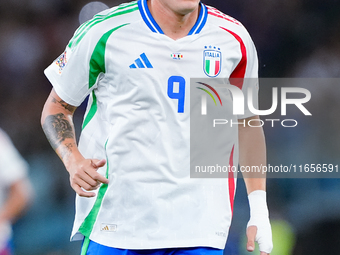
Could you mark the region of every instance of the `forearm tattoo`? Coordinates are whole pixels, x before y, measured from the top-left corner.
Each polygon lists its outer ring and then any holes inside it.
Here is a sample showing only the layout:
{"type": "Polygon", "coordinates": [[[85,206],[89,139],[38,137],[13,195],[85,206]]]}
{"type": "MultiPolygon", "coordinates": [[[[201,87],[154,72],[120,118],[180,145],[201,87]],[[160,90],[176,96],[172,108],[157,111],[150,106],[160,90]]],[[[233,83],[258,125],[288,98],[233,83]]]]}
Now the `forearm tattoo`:
{"type": "MultiPolygon", "coordinates": [[[[59,114],[47,116],[43,125],[43,129],[53,149],[57,149],[63,141],[68,138],[74,139],[74,132],[72,126],[63,113],[59,113],[59,114]]],[[[72,148],[66,146],[69,150],[72,148]]]]}
{"type": "Polygon", "coordinates": [[[72,143],[68,143],[60,149],[60,157],[63,159],[67,159],[72,153],[73,144],[72,143]]]}
{"type": "Polygon", "coordinates": [[[68,104],[66,102],[62,100],[58,101],[56,98],[52,97],[52,102],[60,105],[65,109],[72,113],[75,111],[76,107],[68,104]]]}

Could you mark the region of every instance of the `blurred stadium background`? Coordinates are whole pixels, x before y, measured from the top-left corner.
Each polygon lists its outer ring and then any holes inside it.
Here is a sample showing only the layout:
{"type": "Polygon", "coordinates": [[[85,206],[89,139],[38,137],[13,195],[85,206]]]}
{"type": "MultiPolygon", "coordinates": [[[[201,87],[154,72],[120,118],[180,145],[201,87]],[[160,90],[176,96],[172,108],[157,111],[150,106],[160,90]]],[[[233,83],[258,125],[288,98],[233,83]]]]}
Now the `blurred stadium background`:
{"type": "MultiPolygon", "coordinates": [[[[0,125],[10,136],[18,149],[30,165],[30,177],[35,189],[35,197],[34,202],[25,215],[14,226],[14,244],[17,255],[60,255],[79,254],[80,242],[70,243],[69,239],[74,212],[74,194],[69,186],[68,175],[61,163],[50,147],[40,127],[40,113],[51,88],[50,84],[44,76],[43,71],[55,58],[61,54],[76,28],[106,6],[112,7],[123,1],[103,0],[99,3],[82,0],[0,0],[0,125]]],[[[327,77],[340,78],[340,0],[256,0],[216,1],[208,0],[202,2],[213,6],[241,21],[248,29],[257,47],[259,56],[261,77],[327,77]]],[[[268,179],[269,206],[273,222],[274,246],[273,255],[340,254],[338,238],[340,237],[340,181],[336,179],[268,179]]],[[[319,119],[314,119],[311,125],[302,121],[298,129],[271,128],[265,127],[268,149],[268,160],[273,166],[288,163],[327,163],[339,164],[340,150],[339,114],[340,104],[340,86],[327,86],[315,91],[312,95],[313,103],[311,111],[321,112],[319,119]]],[[[226,249],[226,255],[248,254],[244,248],[244,234],[249,212],[243,181],[239,180],[234,219],[226,249]]],[[[261,87],[260,103],[265,104],[266,96],[271,89],[261,87]]],[[[84,109],[82,105],[75,115],[78,131],[84,109]]]]}

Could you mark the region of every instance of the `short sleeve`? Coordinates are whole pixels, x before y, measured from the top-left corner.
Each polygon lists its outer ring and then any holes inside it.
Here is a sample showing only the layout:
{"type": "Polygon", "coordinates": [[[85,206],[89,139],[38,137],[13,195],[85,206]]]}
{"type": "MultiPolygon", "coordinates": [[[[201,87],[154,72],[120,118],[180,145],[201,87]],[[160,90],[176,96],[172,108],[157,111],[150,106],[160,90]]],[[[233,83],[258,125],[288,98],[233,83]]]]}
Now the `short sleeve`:
{"type": "Polygon", "coordinates": [[[79,106],[96,86],[96,81],[99,76],[99,74],[103,72],[100,67],[93,59],[93,55],[98,41],[98,34],[94,29],[90,29],[90,26],[85,23],[77,30],[64,51],[50,66],[45,69],[44,73],[51,83],[57,94],[67,103],[74,106],[79,106]],[[94,73],[98,75],[93,76],[94,73]]]}
{"type": "Polygon", "coordinates": [[[259,89],[258,78],[258,61],[257,52],[254,44],[251,38],[247,32],[241,37],[235,35],[235,38],[239,41],[240,45],[241,54],[241,58],[238,64],[230,76],[230,83],[238,87],[242,90],[244,97],[244,115],[238,115],[239,120],[240,119],[248,118],[256,115],[251,112],[249,108],[250,103],[254,108],[258,109],[258,93],[259,89]]]}

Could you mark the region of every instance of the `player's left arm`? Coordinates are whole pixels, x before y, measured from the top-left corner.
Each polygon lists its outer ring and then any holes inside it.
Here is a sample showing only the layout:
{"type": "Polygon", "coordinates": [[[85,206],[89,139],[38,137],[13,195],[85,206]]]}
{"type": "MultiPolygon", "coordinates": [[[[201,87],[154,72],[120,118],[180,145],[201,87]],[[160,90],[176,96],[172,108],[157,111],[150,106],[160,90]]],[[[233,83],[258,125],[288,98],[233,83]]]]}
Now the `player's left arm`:
{"type": "MultiPolygon", "coordinates": [[[[254,242],[258,242],[260,250],[260,255],[266,255],[270,253],[273,247],[272,240],[271,226],[270,225],[266,197],[266,178],[265,174],[245,172],[243,174],[247,190],[250,207],[250,219],[247,226],[247,239],[248,237],[247,248],[248,251],[253,251],[255,247],[254,242]]],[[[246,126],[239,125],[239,143],[240,163],[240,167],[248,167],[248,169],[258,167],[258,169],[266,165],[266,149],[264,133],[262,127],[256,127],[255,121],[251,122],[253,126],[247,124],[250,119],[259,119],[258,115],[245,119],[246,126]]]]}

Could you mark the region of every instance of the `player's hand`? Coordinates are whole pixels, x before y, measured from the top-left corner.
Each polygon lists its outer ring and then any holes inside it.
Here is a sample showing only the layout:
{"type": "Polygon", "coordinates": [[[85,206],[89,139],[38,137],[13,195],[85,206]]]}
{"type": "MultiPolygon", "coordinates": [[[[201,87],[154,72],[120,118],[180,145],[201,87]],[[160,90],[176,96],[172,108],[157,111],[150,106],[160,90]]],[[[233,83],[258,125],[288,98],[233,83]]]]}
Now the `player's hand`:
{"type": "Polygon", "coordinates": [[[262,221],[258,230],[258,227],[254,225],[250,225],[252,221],[249,221],[246,233],[247,237],[247,249],[249,252],[253,252],[255,248],[255,240],[259,245],[260,255],[269,255],[273,247],[272,240],[271,225],[270,227],[269,218],[268,221],[262,221]]]}
{"type": "Polygon", "coordinates": [[[255,242],[259,244],[260,255],[269,255],[273,248],[272,235],[271,227],[269,219],[269,214],[266,199],[266,191],[262,190],[253,190],[248,196],[249,205],[250,209],[250,219],[247,225],[247,250],[251,252],[255,250],[255,242]]]}
{"type": "Polygon", "coordinates": [[[93,159],[82,159],[73,163],[71,166],[67,167],[70,175],[70,182],[71,186],[79,196],[86,197],[94,197],[96,193],[88,191],[97,190],[102,183],[108,184],[109,180],[97,172],[98,169],[106,164],[106,160],[102,159],[103,160],[93,159]]]}

